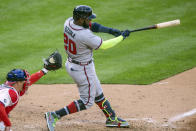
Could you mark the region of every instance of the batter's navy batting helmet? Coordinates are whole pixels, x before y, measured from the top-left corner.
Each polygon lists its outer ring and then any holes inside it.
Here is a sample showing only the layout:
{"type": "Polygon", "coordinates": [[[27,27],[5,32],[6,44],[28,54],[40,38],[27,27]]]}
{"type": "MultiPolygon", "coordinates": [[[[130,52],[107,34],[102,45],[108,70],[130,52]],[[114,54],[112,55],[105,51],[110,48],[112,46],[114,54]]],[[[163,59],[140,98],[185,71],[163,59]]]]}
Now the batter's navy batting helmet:
{"type": "Polygon", "coordinates": [[[78,20],[80,18],[88,19],[92,19],[96,18],[96,14],[92,13],[92,8],[88,6],[84,5],[80,5],[78,6],[77,6],[74,8],[73,15],[74,20],[78,20]]]}
{"type": "Polygon", "coordinates": [[[8,71],[7,78],[6,76],[7,81],[13,81],[11,82],[18,81],[25,81],[27,77],[25,70],[18,69],[15,69],[11,70],[9,73],[8,71]]]}

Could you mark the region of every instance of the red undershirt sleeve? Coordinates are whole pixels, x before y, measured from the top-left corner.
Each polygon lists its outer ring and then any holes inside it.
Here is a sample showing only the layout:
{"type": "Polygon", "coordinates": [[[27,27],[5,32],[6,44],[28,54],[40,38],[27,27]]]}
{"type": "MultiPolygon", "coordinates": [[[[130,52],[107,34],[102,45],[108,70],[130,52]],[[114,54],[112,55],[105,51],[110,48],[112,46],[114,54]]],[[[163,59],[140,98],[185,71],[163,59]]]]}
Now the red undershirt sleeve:
{"type": "Polygon", "coordinates": [[[30,76],[30,80],[28,81],[30,81],[30,85],[34,84],[36,82],[43,76],[44,76],[44,74],[42,70],[39,71],[35,73],[30,76]]]}
{"type": "Polygon", "coordinates": [[[5,126],[11,126],[11,123],[5,110],[5,108],[3,104],[1,102],[0,104],[0,120],[4,122],[5,126]]]}

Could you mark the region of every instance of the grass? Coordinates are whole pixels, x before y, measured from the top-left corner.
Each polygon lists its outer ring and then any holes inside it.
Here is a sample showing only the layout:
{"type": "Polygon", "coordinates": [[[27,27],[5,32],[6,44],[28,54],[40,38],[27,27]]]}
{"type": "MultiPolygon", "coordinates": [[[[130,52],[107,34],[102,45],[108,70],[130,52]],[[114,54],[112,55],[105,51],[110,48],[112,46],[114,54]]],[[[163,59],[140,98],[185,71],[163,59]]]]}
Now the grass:
{"type": "MultiPolygon", "coordinates": [[[[97,74],[102,83],[142,84],[150,84],[169,77],[184,71],[196,67],[196,18],[195,14],[196,10],[196,1],[192,0],[187,1],[185,0],[167,0],[163,1],[155,0],[140,0],[136,1],[132,0],[124,0],[119,2],[119,0],[104,0],[97,1],[77,0],[73,1],[61,0],[47,0],[43,1],[35,0],[28,1],[22,0],[16,2],[11,0],[0,0],[0,74],[1,72],[0,80],[2,84],[5,80],[5,77],[8,71],[14,68],[22,68],[27,69],[31,74],[39,70],[43,67],[42,59],[47,56],[55,50],[58,49],[63,56],[63,62],[66,62],[66,55],[63,46],[63,26],[65,19],[71,16],[74,6],[83,4],[91,6],[98,17],[94,21],[107,26],[123,30],[126,29],[135,29],[166,21],[177,19],[181,19],[181,25],[176,27],[166,28],[158,30],[143,31],[131,34],[130,37],[111,49],[94,51],[94,57],[97,74]]],[[[64,67],[56,72],[51,72],[37,83],[47,84],[60,83],[73,83],[73,80],[68,75],[64,67]]],[[[96,33],[105,40],[113,37],[107,34],[96,33]]]]}

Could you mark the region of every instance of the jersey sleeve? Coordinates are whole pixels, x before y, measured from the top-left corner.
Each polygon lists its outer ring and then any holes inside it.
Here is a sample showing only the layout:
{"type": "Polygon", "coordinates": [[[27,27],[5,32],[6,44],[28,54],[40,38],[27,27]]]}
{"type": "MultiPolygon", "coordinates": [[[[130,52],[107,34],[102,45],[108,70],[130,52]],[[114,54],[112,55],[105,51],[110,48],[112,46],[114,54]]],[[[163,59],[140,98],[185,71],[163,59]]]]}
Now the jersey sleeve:
{"type": "Polygon", "coordinates": [[[93,49],[97,49],[101,46],[102,42],[102,41],[101,37],[94,35],[89,29],[85,34],[84,32],[84,37],[83,38],[84,44],[93,49]]]}
{"type": "Polygon", "coordinates": [[[6,107],[10,106],[16,103],[17,103],[18,99],[18,95],[17,94],[14,90],[10,89],[8,90],[3,90],[3,92],[1,92],[0,97],[0,102],[6,107]]]}
{"type": "Polygon", "coordinates": [[[7,110],[5,109],[10,107],[11,110],[11,108],[14,104],[16,105],[18,101],[18,96],[17,92],[12,89],[5,89],[1,91],[0,96],[0,120],[4,122],[5,126],[11,126],[11,123],[8,117],[8,113],[10,112],[6,111],[7,110]]]}

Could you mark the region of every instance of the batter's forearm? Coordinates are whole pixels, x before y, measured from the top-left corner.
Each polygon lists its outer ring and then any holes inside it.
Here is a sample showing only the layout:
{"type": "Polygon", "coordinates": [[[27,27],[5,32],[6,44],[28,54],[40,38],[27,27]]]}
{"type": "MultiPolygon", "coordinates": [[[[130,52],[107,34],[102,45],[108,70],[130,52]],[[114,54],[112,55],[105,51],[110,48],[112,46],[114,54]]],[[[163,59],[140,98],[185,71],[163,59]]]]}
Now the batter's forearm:
{"type": "Polygon", "coordinates": [[[116,37],[121,35],[121,31],[117,29],[107,27],[103,26],[100,24],[96,23],[92,23],[91,25],[91,29],[90,27],[91,31],[96,32],[107,33],[115,36],[116,37]]]}
{"type": "Polygon", "coordinates": [[[102,42],[102,46],[101,44],[100,49],[107,49],[113,47],[119,43],[123,40],[123,36],[121,35],[112,39],[107,40],[102,42]]]}
{"type": "Polygon", "coordinates": [[[113,29],[108,27],[103,26],[100,24],[96,23],[92,23],[91,27],[91,31],[96,32],[109,33],[111,33],[109,32],[113,29]]]}

